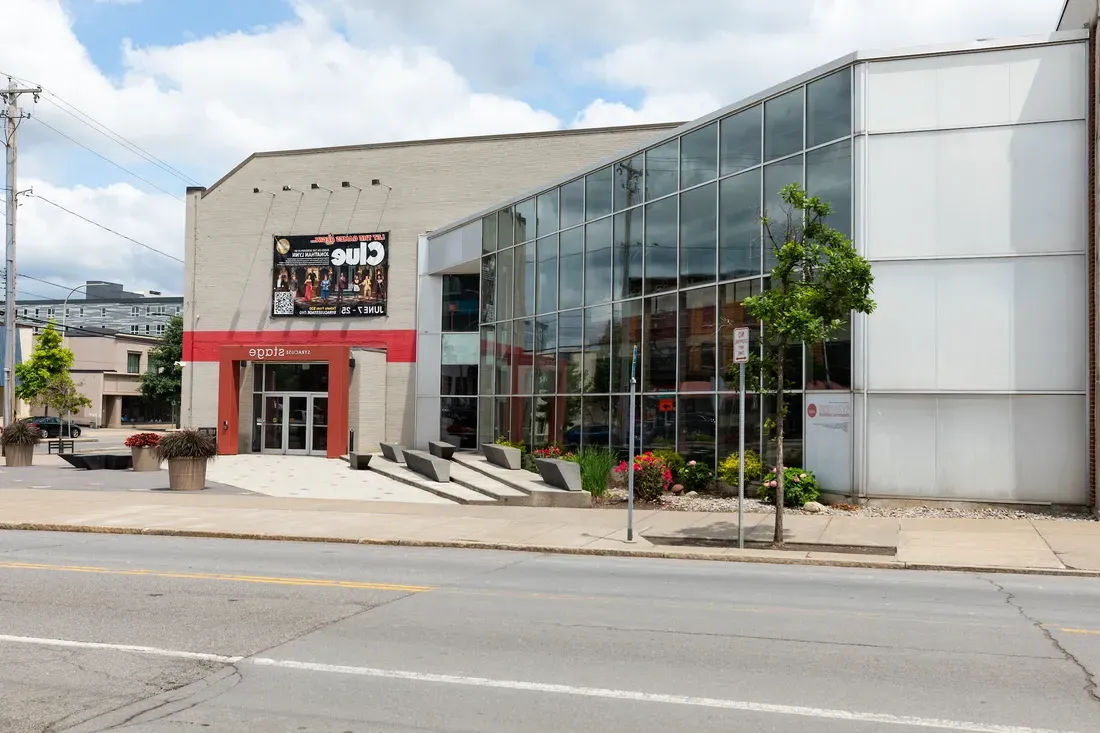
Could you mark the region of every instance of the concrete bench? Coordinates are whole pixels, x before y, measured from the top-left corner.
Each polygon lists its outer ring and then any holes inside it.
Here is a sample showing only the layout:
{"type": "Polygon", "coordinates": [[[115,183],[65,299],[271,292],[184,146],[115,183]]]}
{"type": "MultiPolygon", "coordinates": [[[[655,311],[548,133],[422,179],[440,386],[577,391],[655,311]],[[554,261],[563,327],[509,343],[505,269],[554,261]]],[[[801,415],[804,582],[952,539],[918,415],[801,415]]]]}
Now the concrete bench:
{"type": "Polygon", "coordinates": [[[581,491],[582,487],[580,471],[580,465],[574,462],[557,459],[535,459],[536,466],[542,480],[553,487],[569,491],[581,491]]]}
{"type": "Polygon", "coordinates": [[[435,482],[446,483],[450,482],[450,462],[422,451],[412,450],[405,450],[404,455],[406,466],[413,471],[435,482]]]}
{"type": "Polygon", "coordinates": [[[487,461],[492,464],[507,469],[520,470],[522,467],[522,452],[517,448],[490,443],[482,445],[482,450],[487,461]]]}
{"type": "Polygon", "coordinates": [[[354,470],[367,470],[372,456],[370,453],[365,454],[355,453],[353,452],[348,455],[350,467],[354,470]]]}
{"type": "Polygon", "coordinates": [[[433,441],[428,444],[430,455],[450,461],[453,457],[456,449],[455,445],[445,442],[439,442],[433,441]]]}
{"type": "Polygon", "coordinates": [[[383,443],[379,443],[383,456],[387,459],[397,463],[401,463],[405,462],[404,454],[405,448],[399,444],[383,443]]]}

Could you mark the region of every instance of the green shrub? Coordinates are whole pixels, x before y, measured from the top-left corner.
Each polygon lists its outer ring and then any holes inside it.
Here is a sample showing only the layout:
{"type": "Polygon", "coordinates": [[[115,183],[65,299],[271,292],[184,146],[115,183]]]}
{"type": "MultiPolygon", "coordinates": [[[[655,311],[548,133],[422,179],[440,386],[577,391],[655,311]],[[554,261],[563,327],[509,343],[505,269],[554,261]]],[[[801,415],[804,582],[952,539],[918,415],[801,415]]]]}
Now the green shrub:
{"type": "MultiPolygon", "coordinates": [[[[784,506],[797,508],[817,499],[819,495],[819,487],[813,472],[802,468],[794,467],[785,467],[784,472],[784,506]]],[[[777,486],[777,473],[773,471],[766,475],[758,490],[758,497],[770,503],[775,504],[775,493],[777,486]]]]}
{"type": "Polygon", "coordinates": [[[707,464],[693,460],[686,463],[681,470],[678,483],[683,485],[685,492],[695,491],[697,492],[706,490],[713,479],[713,472],[707,464]]]}
{"type": "Polygon", "coordinates": [[[35,424],[22,420],[16,420],[11,424],[4,427],[0,436],[0,442],[4,445],[36,445],[40,443],[43,436],[42,432],[35,424]]]}
{"type": "Polygon", "coordinates": [[[675,451],[670,449],[658,449],[651,452],[656,456],[664,460],[666,465],[672,473],[672,477],[673,483],[683,483],[681,477],[681,473],[686,464],[685,458],[675,451]]]}
{"type": "Polygon", "coordinates": [[[582,488],[596,498],[603,496],[607,492],[612,470],[615,468],[616,457],[607,447],[599,446],[586,446],[581,449],[580,453],[575,455],[575,459],[580,465],[582,488]]]}
{"type": "MultiPolygon", "coordinates": [[[[736,452],[730,454],[721,461],[718,470],[718,477],[728,485],[737,486],[739,478],[739,457],[736,452]]],[[[745,481],[752,481],[759,480],[763,474],[763,464],[759,454],[751,450],[745,450],[745,481]]]]}
{"type": "MultiPolygon", "coordinates": [[[[655,501],[663,492],[668,490],[672,484],[672,474],[664,459],[652,452],[649,452],[635,456],[633,465],[634,475],[634,486],[635,496],[642,501],[655,501]]],[[[623,461],[614,471],[619,474],[627,474],[630,468],[627,462],[623,461]]]]}
{"type": "Polygon", "coordinates": [[[190,429],[167,432],[160,440],[156,447],[157,456],[163,460],[168,460],[182,458],[194,458],[211,459],[217,455],[217,443],[215,438],[205,433],[190,429]]]}

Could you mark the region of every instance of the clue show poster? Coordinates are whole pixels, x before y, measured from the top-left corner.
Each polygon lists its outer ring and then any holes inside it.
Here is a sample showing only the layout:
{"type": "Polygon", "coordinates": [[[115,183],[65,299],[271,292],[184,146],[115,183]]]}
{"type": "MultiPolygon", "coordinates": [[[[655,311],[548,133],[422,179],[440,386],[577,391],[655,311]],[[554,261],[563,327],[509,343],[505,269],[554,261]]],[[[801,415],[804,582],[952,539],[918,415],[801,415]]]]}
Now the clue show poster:
{"type": "Polygon", "coordinates": [[[272,315],[278,317],[372,317],[386,315],[389,237],[389,231],[362,234],[274,236],[274,273],[272,315]]]}

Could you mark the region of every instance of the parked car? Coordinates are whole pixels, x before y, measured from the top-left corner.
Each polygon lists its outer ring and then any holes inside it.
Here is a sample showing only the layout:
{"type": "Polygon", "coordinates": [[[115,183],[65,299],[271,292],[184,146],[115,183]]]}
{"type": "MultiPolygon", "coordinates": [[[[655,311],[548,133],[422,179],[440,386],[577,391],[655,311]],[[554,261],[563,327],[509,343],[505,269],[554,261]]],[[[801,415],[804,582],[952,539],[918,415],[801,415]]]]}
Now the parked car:
{"type": "Polygon", "coordinates": [[[61,436],[64,430],[64,437],[79,438],[81,434],[81,429],[72,420],[62,421],[61,418],[54,416],[38,416],[28,418],[26,422],[36,425],[42,432],[44,437],[49,438],[56,438],[61,436]]]}

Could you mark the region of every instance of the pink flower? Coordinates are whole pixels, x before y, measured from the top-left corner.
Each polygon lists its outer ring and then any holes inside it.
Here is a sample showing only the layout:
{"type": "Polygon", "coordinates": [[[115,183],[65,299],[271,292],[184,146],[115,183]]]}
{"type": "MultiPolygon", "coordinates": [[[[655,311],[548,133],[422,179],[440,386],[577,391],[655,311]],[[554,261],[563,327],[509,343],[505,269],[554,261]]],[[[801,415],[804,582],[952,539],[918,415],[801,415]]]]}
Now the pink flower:
{"type": "Polygon", "coordinates": [[[804,473],[800,475],[800,479],[806,479],[807,477],[808,476],[804,473]]]}
{"type": "Polygon", "coordinates": [[[694,460],[693,460],[688,463],[689,466],[694,466],[696,465],[696,461],[694,460]]]}
{"type": "Polygon", "coordinates": [[[797,476],[792,476],[791,479],[793,482],[798,483],[800,482],[800,478],[797,476]]]}
{"type": "Polygon", "coordinates": [[[773,481],[769,482],[769,486],[772,488],[777,488],[778,484],[777,480],[771,480],[773,481]]]}

